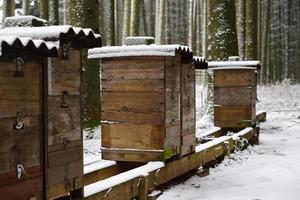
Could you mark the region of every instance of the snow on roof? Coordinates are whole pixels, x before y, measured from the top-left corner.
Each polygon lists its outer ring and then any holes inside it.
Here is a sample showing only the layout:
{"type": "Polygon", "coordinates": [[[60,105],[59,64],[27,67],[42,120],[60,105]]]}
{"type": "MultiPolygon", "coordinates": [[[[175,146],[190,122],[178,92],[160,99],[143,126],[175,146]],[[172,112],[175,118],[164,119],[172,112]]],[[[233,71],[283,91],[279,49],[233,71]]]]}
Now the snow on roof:
{"type": "Polygon", "coordinates": [[[260,66],[260,61],[256,60],[252,60],[254,61],[216,61],[208,62],[208,67],[214,70],[221,69],[258,69],[260,66]]]}
{"type": "Polygon", "coordinates": [[[45,51],[49,53],[47,54],[57,54],[57,48],[54,44],[46,43],[45,41],[41,40],[33,40],[29,37],[25,37],[9,36],[0,36],[0,56],[3,55],[3,47],[7,46],[10,47],[21,48],[25,48],[35,50],[45,51]]]}
{"type": "Polygon", "coordinates": [[[47,21],[46,20],[33,16],[30,15],[26,16],[20,16],[6,17],[4,21],[5,27],[26,27],[39,26],[43,26],[47,25],[47,21]]]}
{"type": "Polygon", "coordinates": [[[100,58],[108,58],[119,57],[140,56],[175,56],[176,52],[181,52],[190,54],[191,52],[187,46],[175,45],[160,45],[152,44],[150,45],[143,45],[121,46],[115,46],[96,48],[90,49],[88,52],[88,57],[89,59],[100,58]]]}
{"type": "Polygon", "coordinates": [[[90,38],[98,41],[94,41],[100,43],[96,45],[92,45],[92,47],[99,46],[101,46],[101,41],[101,37],[99,34],[95,34],[92,30],[93,29],[84,29],[77,27],[73,27],[69,25],[62,25],[58,26],[54,26],[32,27],[11,27],[0,29],[0,36],[9,35],[13,35],[21,37],[30,37],[34,39],[40,39],[50,41],[57,41],[61,39],[61,37],[66,36],[79,39],[85,39],[90,38]]]}
{"type": "Polygon", "coordinates": [[[132,37],[126,37],[125,42],[126,45],[149,45],[154,43],[154,37],[146,36],[136,36],[132,37]]]}
{"type": "Polygon", "coordinates": [[[87,197],[98,193],[102,191],[106,190],[115,186],[123,183],[136,178],[146,176],[151,172],[152,172],[161,168],[165,166],[163,162],[157,162],[159,161],[155,162],[150,162],[147,164],[137,168],[127,171],[111,177],[91,184],[84,187],[84,197],[87,197]]]}

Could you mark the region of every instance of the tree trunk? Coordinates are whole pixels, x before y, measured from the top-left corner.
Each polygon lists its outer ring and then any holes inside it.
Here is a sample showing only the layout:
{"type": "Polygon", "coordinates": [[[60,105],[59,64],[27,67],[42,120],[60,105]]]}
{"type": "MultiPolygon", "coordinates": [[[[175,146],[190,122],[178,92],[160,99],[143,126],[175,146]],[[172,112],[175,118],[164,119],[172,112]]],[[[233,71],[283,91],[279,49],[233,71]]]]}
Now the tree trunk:
{"type": "Polygon", "coordinates": [[[157,28],[156,34],[157,32],[156,39],[156,43],[159,44],[163,44],[163,39],[164,27],[165,19],[164,14],[164,10],[165,0],[159,0],[158,12],[158,16],[155,16],[158,18],[157,23],[156,30],[157,28]]]}
{"type": "Polygon", "coordinates": [[[265,84],[266,83],[268,82],[268,76],[269,66],[267,65],[268,63],[268,45],[269,37],[270,11],[270,0],[267,0],[266,3],[265,7],[264,5],[265,15],[264,26],[263,35],[263,39],[262,52],[263,50],[262,61],[261,78],[261,82],[265,84]]]}
{"type": "Polygon", "coordinates": [[[140,24],[141,6],[141,0],[131,0],[131,11],[130,28],[130,36],[138,36],[140,31],[140,24]]]}
{"type": "Polygon", "coordinates": [[[202,27],[202,57],[207,57],[207,0],[203,0],[202,3],[202,20],[203,18],[202,27]]]}
{"type": "Polygon", "coordinates": [[[246,24],[245,43],[245,59],[248,60],[255,60],[258,58],[257,55],[257,4],[258,4],[257,0],[246,0],[246,24]]]}
{"type": "Polygon", "coordinates": [[[227,60],[229,56],[234,56],[238,55],[238,48],[236,30],[235,10],[235,6],[234,1],[230,0],[209,0],[208,3],[208,36],[209,34],[208,41],[208,60],[227,60]]]}
{"type": "Polygon", "coordinates": [[[39,3],[40,13],[40,17],[43,19],[48,20],[49,16],[48,18],[49,14],[48,16],[49,12],[48,8],[49,2],[49,0],[40,0],[39,3]]]}
{"type": "Polygon", "coordinates": [[[23,3],[22,7],[24,15],[29,15],[30,9],[30,0],[23,0],[22,3],[23,3]]]}
{"type": "Polygon", "coordinates": [[[7,17],[14,16],[15,14],[15,0],[4,0],[3,3],[3,21],[4,23],[4,19],[7,17]]]}
{"type": "Polygon", "coordinates": [[[201,9],[202,11],[201,6],[201,0],[196,0],[196,23],[195,21],[196,29],[196,55],[200,56],[201,55],[202,57],[202,41],[201,43],[202,37],[202,22],[201,13],[202,15],[201,9]]]}
{"type": "MultiPolygon", "coordinates": [[[[82,89],[83,121],[83,127],[87,130],[93,129],[100,124],[100,90],[99,61],[96,59],[87,60],[87,49],[82,51],[82,83],[83,87],[82,89]]],[[[99,33],[99,0],[88,0],[90,1],[82,0],[77,1],[70,1],[70,15],[69,19],[71,25],[86,28],[92,28],[94,32],[99,33]]]]}
{"type": "Polygon", "coordinates": [[[130,21],[131,13],[131,0],[125,0],[124,3],[124,19],[123,23],[124,21],[123,28],[123,44],[125,44],[125,40],[130,34],[130,23],[131,19],[130,21]]]}
{"type": "MultiPolygon", "coordinates": [[[[236,7],[237,13],[236,11],[237,26],[236,24],[237,29],[238,45],[239,50],[239,54],[240,60],[245,60],[245,27],[246,9],[246,0],[236,0],[236,7]]],[[[253,0],[248,0],[251,1],[253,0]]]]}
{"type": "Polygon", "coordinates": [[[108,46],[114,46],[116,41],[115,28],[115,18],[114,11],[115,7],[114,0],[104,0],[104,19],[106,19],[104,25],[105,29],[102,31],[104,31],[105,39],[105,45],[108,46]]]}
{"type": "Polygon", "coordinates": [[[189,14],[188,29],[188,46],[193,50],[194,50],[193,45],[194,47],[194,41],[193,26],[193,2],[194,4],[193,0],[189,0],[189,14]]]}
{"type": "Polygon", "coordinates": [[[59,23],[59,0],[49,0],[49,17],[48,24],[51,25],[58,25],[59,23]]]}

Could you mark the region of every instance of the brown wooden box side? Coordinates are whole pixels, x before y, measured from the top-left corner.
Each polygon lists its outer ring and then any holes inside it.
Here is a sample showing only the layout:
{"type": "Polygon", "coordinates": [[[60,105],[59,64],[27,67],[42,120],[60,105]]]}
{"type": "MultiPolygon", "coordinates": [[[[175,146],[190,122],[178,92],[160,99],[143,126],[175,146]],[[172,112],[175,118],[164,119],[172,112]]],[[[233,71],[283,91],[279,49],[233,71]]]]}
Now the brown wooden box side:
{"type": "Polygon", "coordinates": [[[144,92],[163,92],[164,88],[164,62],[163,58],[144,57],[138,57],[140,58],[132,57],[128,57],[123,59],[106,59],[102,60],[101,66],[102,70],[101,71],[102,91],[111,91],[144,92]]]}
{"type": "Polygon", "coordinates": [[[163,146],[164,136],[165,134],[163,125],[148,125],[126,124],[102,124],[101,129],[102,147],[111,148],[121,148],[151,150],[162,150],[163,146]]]}
{"type": "Polygon", "coordinates": [[[69,143],[73,141],[82,140],[81,127],[81,111],[80,102],[81,100],[79,94],[74,96],[68,96],[68,107],[64,108],[61,105],[62,101],[62,97],[58,96],[47,96],[48,108],[48,119],[47,123],[48,131],[48,144],[49,148],[48,151],[55,147],[55,145],[61,146],[62,143],[69,143]]]}
{"type": "Polygon", "coordinates": [[[214,83],[215,87],[239,87],[256,85],[256,74],[254,69],[229,69],[231,70],[228,69],[224,70],[214,70],[214,83]]]}
{"type": "Polygon", "coordinates": [[[161,92],[102,92],[101,99],[102,103],[101,106],[102,110],[101,115],[101,119],[107,121],[111,121],[128,123],[143,124],[163,124],[164,118],[164,94],[161,92]]]}
{"type": "Polygon", "coordinates": [[[7,117],[15,117],[17,112],[27,115],[38,115],[40,112],[40,90],[41,86],[39,77],[41,77],[41,67],[39,64],[30,62],[25,62],[23,69],[24,77],[15,77],[16,67],[14,61],[6,62],[1,61],[0,64],[1,65],[0,70],[0,118],[7,117]]]}
{"type": "Polygon", "coordinates": [[[0,128],[1,132],[0,137],[0,174],[11,171],[15,171],[18,164],[22,164],[25,168],[40,165],[40,137],[41,133],[40,126],[41,123],[40,116],[24,116],[20,116],[24,124],[24,129],[18,130],[14,130],[13,126],[15,123],[16,118],[2,118],[0,121],[0,128]]]}
{"type": "Polygon", "coordinates": [[[51,58],[49,59],[48,68],[48,95],[62,95],[63,91],[67,91],[69,95],[80,95],[81,93],[80,89],[81,87],[81,53],[79,50],[75,50],[69,49],[68,53],[69,53],[68,57],[67,59],[63,59],[59,57],[51,58]]]}
{"type": "Polygon", "coordinates": [[[215,87],[214,90],[214,102],[216,105],[229,106],[246,106],[253,105],[254,101],[252,100],[256,98],[253,90],[254,86],[250,86],[248,87],[215,87]]]}

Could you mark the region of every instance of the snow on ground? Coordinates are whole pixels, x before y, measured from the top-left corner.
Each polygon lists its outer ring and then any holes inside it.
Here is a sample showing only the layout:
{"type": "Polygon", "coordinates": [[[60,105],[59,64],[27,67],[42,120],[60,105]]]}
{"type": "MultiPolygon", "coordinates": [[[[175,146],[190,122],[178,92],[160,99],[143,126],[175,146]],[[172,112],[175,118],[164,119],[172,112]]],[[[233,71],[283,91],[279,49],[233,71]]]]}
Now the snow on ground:
{"type": "MultiPolygon", "coordinates": [[[[257,106],[258,110],[262,109],[267,110],[267,122],[261,123],[260,145],[255,146],[241,152],[237,152],[231,160],[227,158],[215,168],[210,169],[210,176],[200,178],[196,175],[186,181],[167,190],[159,198],[159,200],[170,200],[174,199],[187,200],[280,200],[284,199],[291,200],[300,200],[300,158],[299,154],[300,150],[300,85],[290,85],[287,81],[278,85],[258,87],[259,102],[257,106]]],[[[204,117],[205,122],[208,118],[204,117]]]]}

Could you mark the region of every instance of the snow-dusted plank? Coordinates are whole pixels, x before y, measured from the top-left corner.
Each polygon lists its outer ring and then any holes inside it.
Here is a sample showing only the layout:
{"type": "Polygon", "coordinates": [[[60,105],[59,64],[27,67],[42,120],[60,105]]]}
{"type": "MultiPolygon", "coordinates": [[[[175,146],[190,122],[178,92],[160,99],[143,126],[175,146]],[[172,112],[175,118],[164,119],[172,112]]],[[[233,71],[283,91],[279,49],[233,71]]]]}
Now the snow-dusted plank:
{"type": "Polygon", "coordinates": [[[232,138],[229,136],[224,136],[217,138],[213,140],[200,145],[196,146],[196,153],[207,150],[208,149],[212,147],[225,142],[226,141],[230,140],[232,138]]]}
{"type": "Polygon", "coordinates": [[[84,174],[88,174],[93,172],[96,171],[106,168],[116,165],[116,161],[106,160],[101,160],[100,158],[100,160],[92,162],[87,164],[85,162],[84,169],[84,174]]]}
{"type": "Polygon", "coordinates": [[[253,131],[253,128],[252,127],[248,127],[240,131],[239,132],[234,134],[233,136],[232,134],[232,139],[234,140],[238,140],[242,137],[243,137],[247,134],[248,134],[253,131]]]}
{"type": "Polygon", "coordinates": [[[138,56],[175,56],[176,51],[184,51],[188,52],[190,51],[188,47],[187,46],[175,45],[157,45],[154,44],[150,45],[142,45],[120,46],[113,46],[97,48],[90,49],[88,52],[88,59],[103,58],[121,57],[138,56]]]}
{"type": "Polygon", "coordinates": [[[254,70],[259,68],[260,62],[256,60],[252,60],[254,61],[218,61],[208,62],[208,65],[209,69],[216,70],[226,70],[237,69],[242,70],[240,69],[249,70],[254,70]]]}
{"type": "Polygon", "coordinates": [[[214,127],[210,129],[200,134],[199,133],[197,137],[200,139],[211,135],[219,131],[221,131],[221,128],[219,127],[214,127]]]}
{"type": "Polygon", "coordinates": [[[149,175],[149,173],[164,167],[164,163],[162,162],[150,162],[147,164],[142,166],[128,171],[109,178],[97,182],[86,186],[84,188],[84,197],[87,197],[108,189],[126,182],[135,178],[141,177],[149,175]]]}

